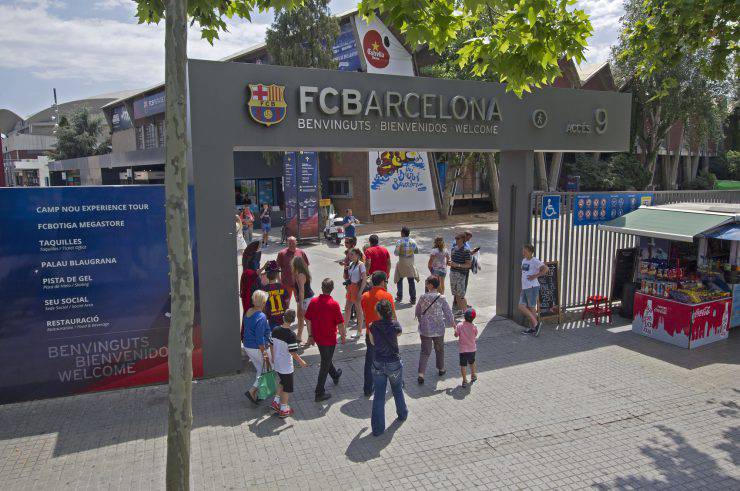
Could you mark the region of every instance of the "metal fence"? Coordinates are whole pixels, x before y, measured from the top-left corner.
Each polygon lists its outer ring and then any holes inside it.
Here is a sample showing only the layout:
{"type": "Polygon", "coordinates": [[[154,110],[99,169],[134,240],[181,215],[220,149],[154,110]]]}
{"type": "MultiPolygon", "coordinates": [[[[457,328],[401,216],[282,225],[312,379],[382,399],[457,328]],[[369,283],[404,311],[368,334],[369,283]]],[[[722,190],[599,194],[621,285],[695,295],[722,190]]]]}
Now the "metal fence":
{"type": "MultiPolygon", "coordinates": [[[[531,196],[530,207],[531,211],[530,240],[535,247],[537,257],[544,261],[558,261],[560,269],[560,298],[561,308],[573,308],[585,305],[586,298],[591,295],[601,295],[611,298],[612,272],[613,260],[618,249],[634,247],[638,244],[638,238],[634,236],[599,230],[596,225],[573,226],[573,211],[575,197],[583,193],[534,192],[531,196]],[[559,195],[561,201],[560,218],[555,220],[541,220],[541,204],[543,195],[559,195]]],[[[740,203],[740,191],[654,191],[653,205],[683,202],[707,202],[740,203]]],[[[634,194],[634,192],[604,192],[611,194],[634,194]]]]}

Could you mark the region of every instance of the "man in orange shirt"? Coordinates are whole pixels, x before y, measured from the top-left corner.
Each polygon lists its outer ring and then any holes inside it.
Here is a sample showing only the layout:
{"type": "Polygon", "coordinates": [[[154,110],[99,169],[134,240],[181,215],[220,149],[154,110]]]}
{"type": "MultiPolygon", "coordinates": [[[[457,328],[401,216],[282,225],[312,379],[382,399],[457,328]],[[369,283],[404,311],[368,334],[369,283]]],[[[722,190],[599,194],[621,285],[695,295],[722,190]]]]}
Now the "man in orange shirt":
{"type": "Polygon", "coordinates": [[[388,276],[384,271],[376,271],[371,276],[373,287],[362,295],[361,304],[364,315],[366,334],[365,342],[366,346],[366,351],[364,369],[364,380],[363,391],[365,396],[368,397],[373,394],[373,378],[371,370],[374,356],[374,347],[368,336],[370,324],[380,318],[376,310],[376,305],[382,300],[388,300],[393,308],[393,318],[396,318],[395,306],[393,295],[387,292],[388,276]]]}

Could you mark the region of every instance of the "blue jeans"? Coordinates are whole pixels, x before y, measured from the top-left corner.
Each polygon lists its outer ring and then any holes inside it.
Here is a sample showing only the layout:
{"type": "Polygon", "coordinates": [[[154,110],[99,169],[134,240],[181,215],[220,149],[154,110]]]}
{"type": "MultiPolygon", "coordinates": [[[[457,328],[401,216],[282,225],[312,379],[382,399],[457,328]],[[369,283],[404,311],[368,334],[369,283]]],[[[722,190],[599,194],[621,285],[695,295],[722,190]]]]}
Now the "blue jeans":
{"type": "MultiPolygon", "coordinates": [[[[416,300],[416,291],[415,278],[407,278],[409,289],[409,295],[412,302],[416,300]]],[[[403,296],[403,277],[397,283],[397,293],[396,298],[400,300],[403,296]]]]}
{"type": "Polygon", "coordinates": [[[402,362],[399,360],[391,362],[384,362],[374,361],[372,369],[374,384],[374,390],[371,421],[372,433],[376,436],[381,435],[385,430],[385,395],[388,381],[390,381],[391,388],[395,401],[397,417],[401,420],[405,420],[408,414],[408,410],[405,401],[403,391],[403,385],[402,362]]]}
{"type": "Polygon", "coordinates": [[[369,395],[373,393],[373,374],[372,369],[374,357],[374,345],[370,343],[366,336],[366,350],[364,366],[364,376],[363,391],[365,395],[369,395]]]}

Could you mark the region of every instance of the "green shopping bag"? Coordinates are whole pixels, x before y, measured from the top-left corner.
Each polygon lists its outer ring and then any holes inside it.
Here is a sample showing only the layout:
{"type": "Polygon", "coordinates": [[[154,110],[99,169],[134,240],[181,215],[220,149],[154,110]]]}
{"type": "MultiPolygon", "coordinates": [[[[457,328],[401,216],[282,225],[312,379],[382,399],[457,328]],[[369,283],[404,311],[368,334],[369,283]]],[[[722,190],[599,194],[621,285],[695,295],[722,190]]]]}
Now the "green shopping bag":
{"type": "Polygon", "coordinates": [[[276,374],[274,370],[263,371],[259,378],[257,390],[257,396],[259,400],[264,400],[273,397],[277,391],[277,385],[276,374]]]}

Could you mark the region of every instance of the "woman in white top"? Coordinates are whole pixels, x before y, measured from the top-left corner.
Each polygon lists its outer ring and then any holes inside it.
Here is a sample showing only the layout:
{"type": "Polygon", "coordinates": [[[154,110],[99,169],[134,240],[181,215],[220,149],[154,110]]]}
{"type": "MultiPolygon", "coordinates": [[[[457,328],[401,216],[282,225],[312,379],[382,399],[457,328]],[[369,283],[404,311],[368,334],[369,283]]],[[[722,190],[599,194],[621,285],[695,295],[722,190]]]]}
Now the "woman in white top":
{"type": "Polygon", "coordinates": [[[348,278],[345,283],[347,291],[344,315],[344,319],[350,319],[352,305],[355,307],[357,326],[357,338],[359,339],[362,333],[364,322],[361,300],[363,285],[365,284],[367,275],[365,266],[363,260],[363,254],[359,248],[354,248],[347,252],[347,272],[348,278]]]}

